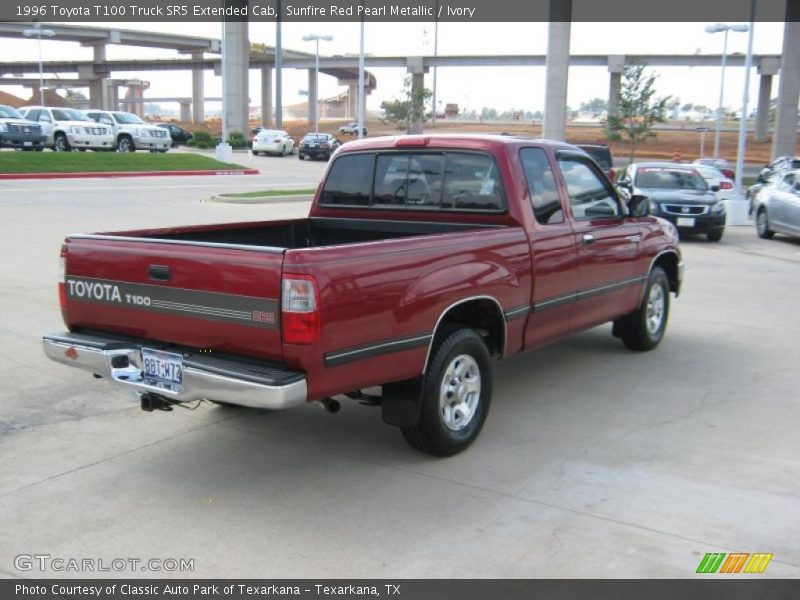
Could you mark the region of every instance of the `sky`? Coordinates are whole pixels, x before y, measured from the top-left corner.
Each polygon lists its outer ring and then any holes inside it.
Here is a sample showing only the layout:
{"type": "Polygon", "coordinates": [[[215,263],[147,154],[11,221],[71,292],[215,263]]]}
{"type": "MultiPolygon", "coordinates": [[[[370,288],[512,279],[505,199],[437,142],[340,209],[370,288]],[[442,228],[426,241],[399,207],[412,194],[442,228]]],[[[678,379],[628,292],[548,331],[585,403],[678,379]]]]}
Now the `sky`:
{"type": "MultiPolygon", "coordinates": [[[[707,34],[703,28],[709,23],[572,23],[570,50],[572,54],[721,54],[724,34],[707,34]]],[[[463,68],[438,68],[437,81],[437,101],[458,104],[463,109],[480,111],[482,107],[538,111],[544,109],[545,67],[463,68]]],[[[547,23],[439,23],[438,52],[442,55],[546,54],[547,23]]],[[[433,54],[434,23],[366,23],[365,50],[368,54],[403,56],[433,54]]],[[[658,94],[678,98],[683,102],[717,107],[721,69],[714,67],[673,67],[656,69],[658,94]]],[[[359,52],[359,23],[283,23],[283,48],[313,52],[314,44],[301,39],[309,33],[334,35],[334,41],[320,43],[320,55],[347,54],[359,52]]],[[[574,108],[595,97],[608,98],[608,75],[606,67],[572,67],[569,73],[568,104],[574,108]]],[[[114,78],[138,78],[151,82],[145,97],[185,97],[191,94],[190,72],[164,71],[160,72],[114,73],[114,78]]],[[[209,37],[221,37],[221,24],[217,23],[118,23],[114,27],[209,37]]],[[[404,69],[369,69],[377,76],[378,88],[367,98],[367,110],[379,110],[381,102],[398,96],[403,86],[404,69]]],[[[781,54],[783,23],[757,23],[754,32],[754,53],[781,54]]],[[[90,60],[91,48],[81,48],[77,43],[46,40],[43,44],[43,60],[90,60]]],[[[0,55],[7,61],[38,60],[37,41],[0,38],[0,55]]],[[[741,106],[744,86],[744,68],[727,68],[725,78],[725,105],[735,109],[741,106]]],[[[307,89],[307,73],[289,68],[284,73],[284,106],[306,100],[299,92],[307,89]]],[[[174,51],[109,45],[107,59],[154,58],[176,58],[174,51]]],[[[271,23],[250,23],[250,42],[275,45],[275,25],[271,23]]],[[[727,52],[746,54],[748,34],[730,32],[727,52]]],[[[322,98],[344,91],[331,76],[321,75],[319,85],[322,98]]],[[[221,80],[208,71],[205,76],[205,96],[213,97],[221,95],[221,80]]],[[[251,105],[260,105],[260,74],[253,69],[250,79],[251,105]]],[[[750,104],[753,108],[759,88],[755,68],[751,69],[750,104]]],[[[28,90],[5,86],[0,89],[19,96],[30,97],[28,90]]],[[[432,73],[426,75],[426,87],[432,87],[432,73]]],[[[777,80],[773,87],[773,97],[777,95],[777,80]]],[[[214,103],[208,103],[207,110],[215,109],[214,103]]]]}

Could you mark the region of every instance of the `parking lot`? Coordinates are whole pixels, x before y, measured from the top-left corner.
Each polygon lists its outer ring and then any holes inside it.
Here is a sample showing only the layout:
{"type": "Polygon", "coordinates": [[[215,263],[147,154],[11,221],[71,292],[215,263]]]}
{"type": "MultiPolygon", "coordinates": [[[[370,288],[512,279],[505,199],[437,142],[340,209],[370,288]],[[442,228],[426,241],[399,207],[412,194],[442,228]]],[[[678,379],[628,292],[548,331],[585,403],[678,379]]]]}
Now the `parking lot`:
{"type": "Polygon", "coordinates": [[[348,402],[336,416],[311,406],[275,413],[201,405],[196,411],[144,414],[135,399],[85,374],[45,360],[39,335],[62,328],[56,289],[58,249],[66,233],[304,216],[307,203],[228,205],[200,201],[218,192],[314,186],[326,165],[289,159],[255,158],[262,176],[30,181],[1,182],[0,190],[0,378],[0,577],[87,576],[81,572],[19,571],[14,557],[37,553],[66,558],[194,559],[193,573],[111,571],[113,576],[278,577],[651,577],[691,577],[706,552],[763,552],[775,554],[763,577],[800,577],[800,394],[800,309],[800,241],[778,236],[772,241],[758,239],[753,228],[729,228],[720,244],[693,238],[682,244],[687,265],[684,293],[673,304],[666,339],[654,353],[632,354],[604,326],[498,364],[493,405],[483,433],[469,450],[451,459],[434,459],[409,449],[397,429],[382,425],[380,410],[348,402]]]}

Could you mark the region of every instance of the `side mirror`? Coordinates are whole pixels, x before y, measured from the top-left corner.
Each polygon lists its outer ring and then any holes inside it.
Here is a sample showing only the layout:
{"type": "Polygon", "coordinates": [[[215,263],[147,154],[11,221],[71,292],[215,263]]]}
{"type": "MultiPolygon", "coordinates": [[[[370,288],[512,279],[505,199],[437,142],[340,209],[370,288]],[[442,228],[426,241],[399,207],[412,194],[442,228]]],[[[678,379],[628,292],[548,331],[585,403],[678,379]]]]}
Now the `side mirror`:
{"type": "Polygon", "coordinates": [[[648,197],[640,194],[635,194],[630,197],[627,202],[627,207],[630,215],[634,217],[642,217],[650,215],[650,202],[648,197]]]}
{"type": "Polygon", "coordinates": [[[720,191],[720,187],[716,185],[714,185],[710,187],[710,191],[714,192],[715,193],[720,191]]]}
{"type": "Polygon", "coordinates": [[[50,117],[46,115],[42,115],[39,119],[40,122],[51,123],[52,121],[50,117]]]}

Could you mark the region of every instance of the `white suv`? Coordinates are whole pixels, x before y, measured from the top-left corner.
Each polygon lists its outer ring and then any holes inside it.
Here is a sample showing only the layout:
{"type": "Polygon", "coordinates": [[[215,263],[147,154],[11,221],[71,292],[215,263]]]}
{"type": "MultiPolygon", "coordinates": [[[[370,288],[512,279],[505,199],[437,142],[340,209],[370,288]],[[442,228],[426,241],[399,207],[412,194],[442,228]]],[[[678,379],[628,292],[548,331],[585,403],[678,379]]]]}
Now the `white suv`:
{"type": "Polygon", "coordinates": [[[110,127],[92,122],[88,117],[79,110],[68,108],[33,106],[20,109],[21,113],[30,121],[38,122],[42,128],[42,132],[46,137],[45,146],[49,147],[56,151],[69,151],[73,149],[114,150],[114,136],[110,127]]]}
{"type": "Polygon", "coordinates": [[[173,143],[168,131],[160,127],[147,124],[136,115],[132,113],[117,111],[89,110],[85,114],[94,121],[111,127],[115,136],[115,146],[119,152],[133,152],[137,150],[144,149],[154,152],[167,152],[173,143]]]}

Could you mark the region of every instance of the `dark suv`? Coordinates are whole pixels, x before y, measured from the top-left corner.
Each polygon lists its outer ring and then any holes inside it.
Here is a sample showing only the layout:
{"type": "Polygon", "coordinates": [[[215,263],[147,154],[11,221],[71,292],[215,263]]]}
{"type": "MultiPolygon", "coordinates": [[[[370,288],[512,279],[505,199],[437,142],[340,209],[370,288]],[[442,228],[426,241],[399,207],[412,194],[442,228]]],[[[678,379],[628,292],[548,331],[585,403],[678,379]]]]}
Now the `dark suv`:
{"type": "Polygon", "coordinates": [[[604,145],[588,144],[577,144],[577,146],[589,155],[601,168],[607,175],[612,183],[616,181],[616,174],[613,165],[613,159],[610,148],[604,145]]]}
{"type": "Polygon", "coordinates": [[[42,131],[42,127],[37,123],[28,120],[18,111],[12,107],[5,105],[0,105],[0,147],[12,147],[27,150],[34,150],[39,151],[43,150],[46,136],[42,131]]]}

